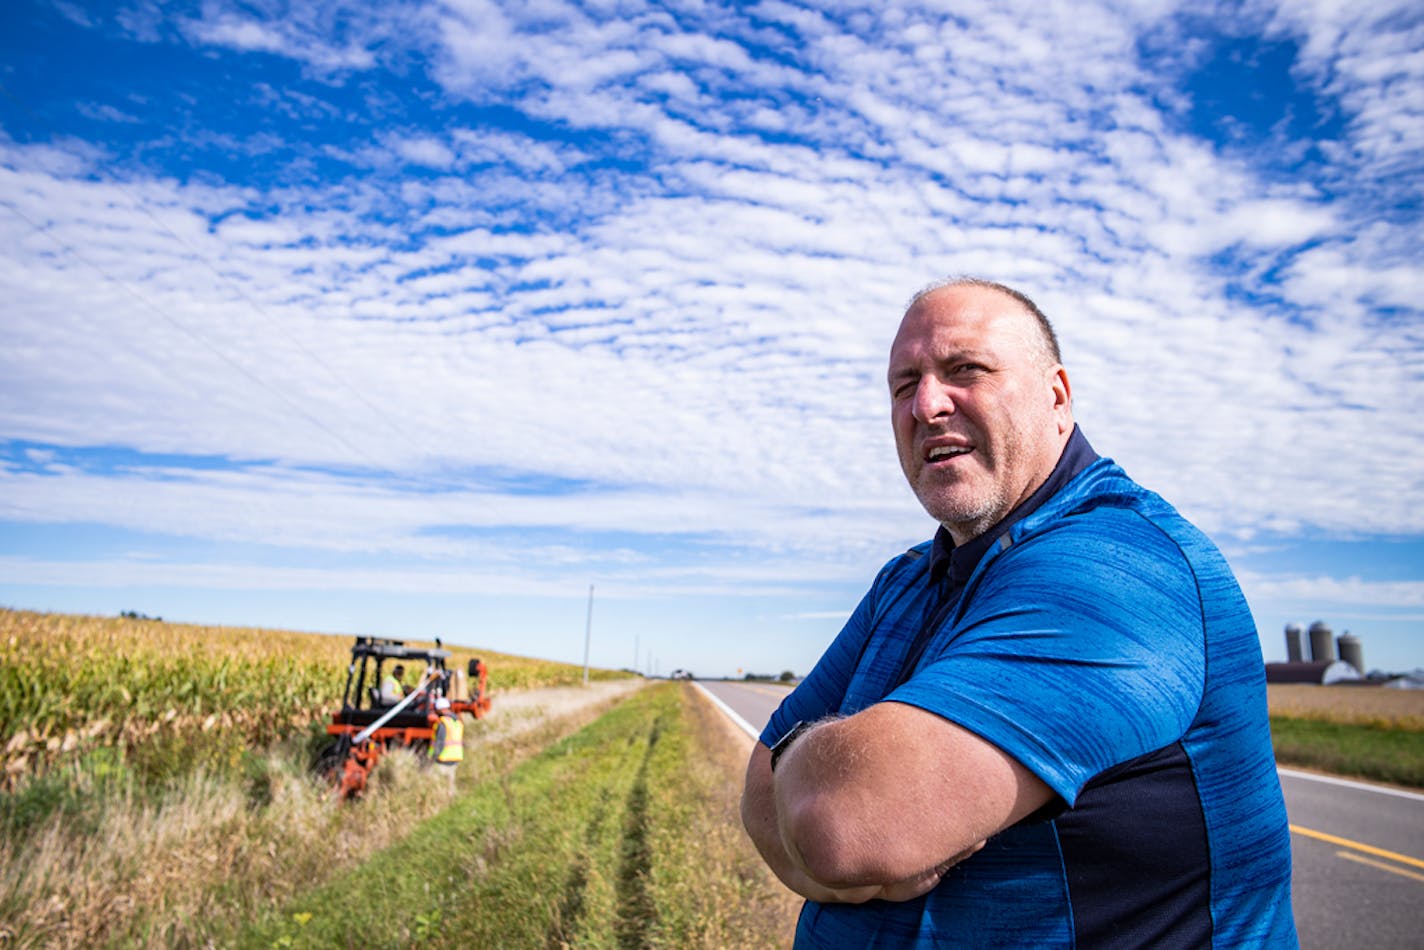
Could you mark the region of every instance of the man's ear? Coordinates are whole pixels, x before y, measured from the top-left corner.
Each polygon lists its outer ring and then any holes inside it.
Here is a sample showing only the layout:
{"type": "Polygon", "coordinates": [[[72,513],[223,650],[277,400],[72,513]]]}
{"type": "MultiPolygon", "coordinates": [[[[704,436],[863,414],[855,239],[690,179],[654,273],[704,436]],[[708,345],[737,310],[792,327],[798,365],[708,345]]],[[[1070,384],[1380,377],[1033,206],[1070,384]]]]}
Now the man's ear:
{"type": "Polygon", "coordinates": [[[1054,395],[1053,410],[1059,418],[1058,426],[1060,434],[1071,431],[1073,424],[1071,408],[1071,384],[1065,367],[1057,365],[1053,368],[1050,382],[1054,395]]]}

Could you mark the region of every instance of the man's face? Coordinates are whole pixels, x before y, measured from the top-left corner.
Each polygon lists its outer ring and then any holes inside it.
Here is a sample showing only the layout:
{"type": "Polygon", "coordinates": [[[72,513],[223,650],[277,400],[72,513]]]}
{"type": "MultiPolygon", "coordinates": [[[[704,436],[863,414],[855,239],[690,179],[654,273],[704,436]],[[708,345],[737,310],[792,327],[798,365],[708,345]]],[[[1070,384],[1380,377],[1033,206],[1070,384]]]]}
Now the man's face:
{"type": "Polygon", "coordinates": [[[888,377],[892,403],[892,419],[901,465],[914,492],[927,511],[947,528],[957,545],[992,527],[1036,489],[1052,471],[1072,430],[1067,372],[1050,361],[1033,317],[1018,302],[996,290],[971,286],[948,286],[922,297],[906,314],[891,349],[888,377]]]}

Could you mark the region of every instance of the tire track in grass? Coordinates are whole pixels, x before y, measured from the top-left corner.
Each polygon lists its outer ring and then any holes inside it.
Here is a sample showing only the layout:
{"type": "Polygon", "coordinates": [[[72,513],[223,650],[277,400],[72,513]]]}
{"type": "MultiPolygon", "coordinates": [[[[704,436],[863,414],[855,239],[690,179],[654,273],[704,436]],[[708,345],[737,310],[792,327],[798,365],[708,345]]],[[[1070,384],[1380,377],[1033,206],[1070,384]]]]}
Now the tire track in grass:
{"type": "MultiPolygon", "coordinates": [[[[641,817],[630,819],[622,811],[640,797],[632,790],[646,774],[649,729],[676,694],[651,690],[630,697],[590,726],[559,741],[514,770],[472,787],[394,848],[294,900],[220,945],[297,947],[451,945],[454,940],[499,948],[601,945],[618,931],[620,868],[629,868],[631,907],[642,907],[649,857],[623,844],[637,841],[648,821],[646,780],[641,817]]],[[[638,947],[647,944],[649,915],[627,930],[638,947]]]]}
{"type": "Polygon", "coordinates": [[[637,776],[629,793],[618,869],[618,904],[615,928],[619,947],[625,950],[636,950],[647,945],[649,932],[657,920],[656,906],[649,888],[648,878],[652,868],[651,850],[649,846],[648,781],[649,761],[657,745],[663,725],[663,717],[659,716],[652,725],[637,776]]]}
{"type": "Polygon", "coordinates": [[[574,860],[565,881],[561,897],[545,935],[545,950],[559,950],[574,943],[585,912],[586,893],[590,871],[590,856],[602,835],[602,828],[607,816],[607,803],[605,790],[605,801],[601,802],[587,826],[584,837],[584,849],[574,860]]]}

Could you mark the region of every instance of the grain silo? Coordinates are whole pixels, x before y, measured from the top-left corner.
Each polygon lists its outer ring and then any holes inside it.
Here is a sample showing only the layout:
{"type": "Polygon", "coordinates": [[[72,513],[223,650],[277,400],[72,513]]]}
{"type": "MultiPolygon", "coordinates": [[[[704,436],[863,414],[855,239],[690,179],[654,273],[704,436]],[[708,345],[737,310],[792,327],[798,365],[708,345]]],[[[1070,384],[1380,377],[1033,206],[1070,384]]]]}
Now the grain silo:
{"type": "Polygon", "coordinates": [[[1305,660],[1304,647],[1305,628],[1299,623],[1292,622],[1286,624],[1284,633],[1286,642],[1287,662],[1301,662],[1305,660]]]}
{"type": "Polygon", "coordinates": [[[1340,660],[1351,664],[1361,675],[1365,673],[1363,655],[1362,644],[1359,638],[1349,633],[1349,631],[1344,631],[1337,639],[1340,660]]]}
{"type": "Polygon", "coordinates": [[[1316,662],[1326,662],[1336,660],[1333,630],[1323,621],[1317,620],[1309,627],[1309,637],[1311,649],[1311,659],[1316,662]]]}

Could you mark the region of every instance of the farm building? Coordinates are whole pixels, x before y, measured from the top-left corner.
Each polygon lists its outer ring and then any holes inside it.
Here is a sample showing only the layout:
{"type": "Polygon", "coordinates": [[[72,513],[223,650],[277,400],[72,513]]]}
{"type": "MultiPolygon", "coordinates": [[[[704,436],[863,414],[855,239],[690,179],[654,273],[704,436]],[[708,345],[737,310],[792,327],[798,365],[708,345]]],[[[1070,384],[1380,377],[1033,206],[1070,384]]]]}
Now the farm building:
{"type": "Polygon", "coordinates": [[[1297,661],[1265,664],[1267,683],[1310,683],[1328,685],[1336,683],[1360,681],[1362,678],[1358,670],[1350,663],[1338,660],[1321,661],[1297,661]]]}

